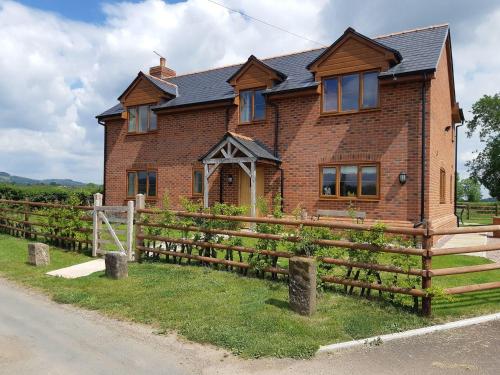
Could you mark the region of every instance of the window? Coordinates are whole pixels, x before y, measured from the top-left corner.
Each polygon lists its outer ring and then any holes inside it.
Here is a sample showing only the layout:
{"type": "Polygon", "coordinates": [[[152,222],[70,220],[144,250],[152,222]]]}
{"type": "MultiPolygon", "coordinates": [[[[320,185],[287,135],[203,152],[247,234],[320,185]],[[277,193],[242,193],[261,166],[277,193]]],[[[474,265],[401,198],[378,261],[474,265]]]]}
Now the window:
{"type": "Polygon", "coordinates": [[[203,169],[199,168],[194,168],[193,170],[192,183],[192,195],[196,196],[197,195],[202,195],[203,193],[203,169]]]}
{"type": "Polygon", "coordinates": [[[379,168],[378,164],[343,164],[341,165],[328,165],[320,166],[320,197],[325,198],[378,198],[379,194],[379,168]]]}
{"type": "Polygon", "coordinates": [[[255,121],[264,120],[265,118],[266,105],[264,95],[263,96],[264,89],[260,89],[256,90],[249,90],[241,91],[239,95],[240,99],[240,123],[249,123],[255,121]]]}
{"type": "Polygon", "coordinates": [[[322,170],[322,178],[321,195],[324,196],[336,196],[336,181],[337,169],[334,165],[333,167],[324,167],[322,170]]]}
{"type": "Polygon", "coordinates": [[[127,197],[133,197],[137,194],[143,194],[149,198],[153,198],[157,196],[157,172],[150,170],[136,170],[132,171],[127,171],[127,197]]]}
{"type": "Polygon", "coordinates": [[[157,129],[157,115],[151,110],[151,106],[143,105],[145,106],[132,107],[128,108],[128,133],[144,133],[149,131],[153,131],[157,129]]]}
{"type": "Polygon", "coordinates": [[[442,167],[440,170],[440,203],[445,203],[446,193],[446,172],[442,167]]]}
{"type": "Polygon", "coordinates": [[[378,107],[378,72],[369,72],[350,74],[328,78],[323,80],[323,91],[322,112],[350,112],[374,108],[378,107]]]}

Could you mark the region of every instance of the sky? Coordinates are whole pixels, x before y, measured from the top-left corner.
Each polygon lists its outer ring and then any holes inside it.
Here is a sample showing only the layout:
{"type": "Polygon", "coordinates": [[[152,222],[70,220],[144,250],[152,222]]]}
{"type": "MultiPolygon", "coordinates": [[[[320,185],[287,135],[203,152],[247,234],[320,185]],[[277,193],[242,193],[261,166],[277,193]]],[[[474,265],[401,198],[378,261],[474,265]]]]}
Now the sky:
{"type": "MultiPolygon", "coordinates": [[[[158,65],[158,57],[151,51],[156,50],[167,58],[167,65],[180,74],[245,61],[251,53],[261,58],[319,47],[310,39],[329,46],[349,26],[370,37],[382,34],[449,22],[451,30],[457,99],[469,120],[471,105],[484,94],[494,94],[500,87],[500,2],[488,0],[393,1],[381,0],[216,0],[223,4],[307,38],[301,39],[229,11],[206,0],[171,1],[153,0],[124,2],[91,0],[82,1],[32,0],[17,1],[0,0],[0,141],[0,171],[33,178],[70,178],[86,182],[102,183],[103,153],[103,130],[94,116],[117,103],[117,98],[141,70],[147,72],[150,66],[158,65]]],[[[467,176],[465,165],[482,146],[476,136],[467,140],[463,128],[459,133],[459,171],[462,176],[467,176]]]]}

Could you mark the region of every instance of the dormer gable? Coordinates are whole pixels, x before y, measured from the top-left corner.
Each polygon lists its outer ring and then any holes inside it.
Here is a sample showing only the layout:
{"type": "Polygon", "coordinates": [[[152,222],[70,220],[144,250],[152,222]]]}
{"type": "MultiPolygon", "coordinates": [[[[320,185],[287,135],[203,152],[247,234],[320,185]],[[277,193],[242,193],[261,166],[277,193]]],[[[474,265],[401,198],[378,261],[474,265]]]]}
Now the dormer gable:
{"type": "Polygon", "coordinates": [[[177,86],[171,83],[166,81],[141,72],[139,72],[137,76],[121,95],[120,95],[118,99],[121,103],[123,107],[127,107],[139,105],[152,104],[158,104],[164,101],[177,97],[177,86]]]}
{"type": "Polygon", "coordinates": [[[270,88],[276,83],[281,82],[286,79],[286,75],[269,66],[251,54],[246,63],[241,66],[227,81],[234,89],[236,93],[243,89],[263,87],[270,88]]]}
{"type": "Polygon", "coordinates": [[[327,48],[315,59],[306,67],[314,74],[316,80],[320,79],[321,77],[369,70],[379,70],[384,71],[400,62],[402,58],[399,52],[361,34],[357,32],[352,28],[348,28],[339,39],[336,40],[331,46],[327,48]]]}

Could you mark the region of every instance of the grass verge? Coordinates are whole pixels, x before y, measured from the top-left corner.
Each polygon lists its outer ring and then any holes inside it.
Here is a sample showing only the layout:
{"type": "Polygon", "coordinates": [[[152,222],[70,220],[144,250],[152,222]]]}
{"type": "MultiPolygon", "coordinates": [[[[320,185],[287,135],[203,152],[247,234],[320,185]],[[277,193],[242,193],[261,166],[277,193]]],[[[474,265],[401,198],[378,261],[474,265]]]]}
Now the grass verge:
{"type": "MultiPolygon", "coordinates": [[[[46,276],[44,272],[89,260],[88,256],[51,248],[52,265],[36,268],[26,264],[28,241],[0,234],[0,275],[28,286],[43,290],[57,302],[73,304],[87,309],[98,310],[109,316],[152,325],[160,331],[166,332],[174,330],[189,340],[217,345],[244,357],[257,357],[266,356],[307,358],[313,355],[320,345],[362,338],[420,327],[462,316],[499,311],[500,291],[492,291],[465,295],[454,302],[438,301],[434,303],[435,317],[430,321],[405,310],[386,303],[335,293],[324,293],[320,296],[317,313],[311,318],[302,317],[290,312],[288,305],[288,289],[284,283],[276,283],[259,279],[242,277],[233,273],[217,271],[201,267],[157,263],[129,264],[129,278],[119,281],[106,279],[102,272],[83,278],[70,280],[46,276]]],[[[483,282],[500,279],[500,272],[493,271],[486,274],[473,274],[436,279],[436,285],[444,286],[470,282],[483,282]]],[[[476,264],[488,261],[479,258],[456,256],[436,259],[434,265],[443,267],[460,264],[476,264]]]]}

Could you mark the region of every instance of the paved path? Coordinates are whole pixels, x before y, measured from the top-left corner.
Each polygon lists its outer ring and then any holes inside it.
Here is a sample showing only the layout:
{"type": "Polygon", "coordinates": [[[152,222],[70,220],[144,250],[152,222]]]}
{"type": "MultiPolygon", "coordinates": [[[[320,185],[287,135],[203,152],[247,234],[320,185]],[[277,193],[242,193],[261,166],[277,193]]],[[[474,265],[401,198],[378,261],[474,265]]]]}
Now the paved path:
{"type": "Polygon", "coordinates": [[[83,311],[69,306],[56,304],[45,297],[26,290],[0,278],[0,374],[69,374],[164,374],[175,375],[179,374],[228,375],[240,374],[279,375],[308,374],[327,375],[428,374],[500,374],[500,321],[385,343],[379,346],[358,348],[331,354],[324,354],[308,361],[284,359],[242,360],[209,346],[183,342],[172,335],[154,335],[149,327],[111,320],[95,312],[83,311]]]}
{"type": "MultiPolygon", "coordinates": [[[[449,235],[445,236],[438,241],[435,247],[442,248],[466,247],[471,246],[491,245],[495,244],[500,249],[500,238],[494,238],[491,232],[487,233],[473,233],[449,235]]],[[[500,263],[500,250],[495,251],[468,253],[463,255],[478,256],[487,258],[494,262],[500,263]]]]}

